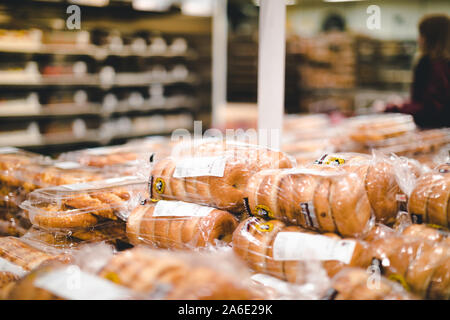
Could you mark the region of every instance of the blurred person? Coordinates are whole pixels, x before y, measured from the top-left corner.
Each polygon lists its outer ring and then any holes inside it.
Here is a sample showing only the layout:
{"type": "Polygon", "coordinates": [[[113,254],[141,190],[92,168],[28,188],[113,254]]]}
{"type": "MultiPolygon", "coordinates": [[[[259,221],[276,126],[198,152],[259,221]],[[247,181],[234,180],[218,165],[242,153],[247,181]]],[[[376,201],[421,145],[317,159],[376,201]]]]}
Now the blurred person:
{"type": "Polygon", "coordinates": [[[413,80],[411,91],[410,102],[403,103],[396,101],[395,104],[389,104],[381,108],[386,112],[398,112],[412,115],[417,125],[423,128],[427,128],[450,127],[450,20],[448,15],[431,15],[423,17],[419,24],[419,40],[420,58],[414,69],[413,80]]]}

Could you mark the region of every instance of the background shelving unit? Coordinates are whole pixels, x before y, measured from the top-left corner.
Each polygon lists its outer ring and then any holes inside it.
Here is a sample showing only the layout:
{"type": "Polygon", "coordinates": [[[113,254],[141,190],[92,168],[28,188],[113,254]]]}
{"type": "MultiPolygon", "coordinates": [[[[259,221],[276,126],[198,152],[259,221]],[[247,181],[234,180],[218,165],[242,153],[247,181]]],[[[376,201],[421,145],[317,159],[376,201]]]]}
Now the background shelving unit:
{"type": "Polygon", "coordinates": [[[165,12],[140,11],[133,9],[131,1],[110,0],[108,6],[100,7],[79,5],[82,13],[81,30],[68,30],[65,25],[66,9],[71,3],[67,1],[38,1],[24,0],[19,8],[14,1],[4,1],[0,6],[0,146],[11,144],[47,154],[53,154],[73,149],[124,142],[128,139],[149,135],[166,135],[176,128],[192,129],[194,119],[209,120],[211,109],[211,52],[210,17],[185,16],[177,6],[172,6],[165,12]]]}

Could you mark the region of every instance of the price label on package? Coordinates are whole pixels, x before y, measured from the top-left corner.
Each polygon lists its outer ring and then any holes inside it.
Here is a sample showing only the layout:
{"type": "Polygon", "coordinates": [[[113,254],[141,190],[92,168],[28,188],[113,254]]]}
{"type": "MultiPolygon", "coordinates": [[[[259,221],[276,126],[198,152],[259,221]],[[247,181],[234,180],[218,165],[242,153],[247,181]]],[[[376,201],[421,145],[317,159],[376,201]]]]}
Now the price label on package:
{"type": "Polygon", "coordinates": [[[195,157],[191,158],[186,158],[179,161],[176,166],[173,176],[175,178],[177,178],[207,176],[223,177],[226,163],[226,158],[222,157],[195,157]]]}
{"type": "Polygon", "coordinates": [[[301,261],[306,260],[325,261],[336,260],[347,264],[351,261],[355,247],[356,242],[351,240],[338,240],[325,236],[291,232],[280,232],[277,235],[273,245],[274,259],[278,261],[301,261]]]}
{"type": "Polygon", "coordinates": [[[11,262],[5,259],[0,257],[0,271],[3,272],[9,272],[21,277],[25,275],[28,272],[22,268],[22,267],[11,262]]]}
{"type": "Polygon", "coordinates": [[[178,201],[169,201],[159,200],[155,206],[153,214],[154,217],[177,216],[178,217],[204,217],[210,214],[210,212],[214,210],[214,208],[199,205],[195,204],[178,201]]]}

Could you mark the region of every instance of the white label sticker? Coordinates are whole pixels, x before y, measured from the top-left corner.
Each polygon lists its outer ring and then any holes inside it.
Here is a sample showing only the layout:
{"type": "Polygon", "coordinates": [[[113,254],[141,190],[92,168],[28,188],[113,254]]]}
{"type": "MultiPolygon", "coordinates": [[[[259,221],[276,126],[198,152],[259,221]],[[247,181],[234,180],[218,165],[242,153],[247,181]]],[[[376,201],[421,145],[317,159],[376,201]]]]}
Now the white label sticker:
{"type": "Polygon", "coordinates": [[[315,169],[303,168],[293,168],[291,169],[287,169],[283,170],[284,175],[285,174],[294,174],[292,175],[300,174],[318,176],[327,177],[331,177],[338,176],[344,174],[344,172],[342,171],[320,171],[315,169]]]}
{"type": "Polygon", "coordinates": [[[226,163],[226,158],[222,157],[194,157],[192,158],[186,158],[178,161],[174,172],[173,177],[178,178],[191,177],[206,176],[210,176],[223,177],[226,163]]]}
{"type": "Polygon", "coordinates": [[[251,276],[252,280],[270,288],[276,289],[279,292],[289,292],[289,288],[290,284],[286,282],[271,276],[264,274],[255,274],[251,276]]]}
{"type": "Polygon", "coordinates": [[[61,298],[72,300],[111,300],[128,299],[132,297],[131,291],[124,287],[119,286],[110,281],[87,273],[82,271],[76,266],[72,265],[58,270],[47,273],[37,278],[34,282],[35,286],[51,292],[61,298]]]}
{"type": "Polygon", "coordinates": [[[88,149],[85,151],[85,153],[91,155],[105,155],[111,153],[111,150],[113,149],[106,147],[98,147],[100,148],[96,148],[88,149]]]}
{"type": "Polygon", "coordinates": [[[0,271],[4,272],[8,272],[12,273],[21,277],[25,275],[28,272],[20,266],[13,263],[5,259],[0,257],[0,271]]]}
{"type": "Polygon", "coordinates": [[[19,151],[19,149],[14,147],[1,147],[0,150],[0,154],[6,154],[15,153],[19,151]]]}
{"type": "Polygon", "coordinates": [[[62,169],[76,169],[81,167],[81,166],[79,163],[75,162],[66,161],[68,162],[59,162],[54,164],[55,167],[62,169]]]}
{"type": "Polygon", "coordinates": [[[298,260],[302,261],[306,260],[323,261],[337,260],[347,264],[349,264],[352,258],[356,242],[351,240],[339,240],[321,235],[314,235],[305,233],[287,232],[279,232],[276,237],[273,246],[274,256],[274,260],[281,261],[298,260]]]}
{"type": "Polygon", "coordinates": [[[204,217],[209,215],[214,208],[199,205],[180,201],[167,201],[161,200],[156,203],[155,208],[153,214],[154,217],[175,216],[180,217],[204,217]]]}
{"type": "Polygon", "coordinates": [[[131,182],[137,182],[135,183],[142,182],[146,182],[146,180],[141,179],[136,176],[126,176],[124,177],[112,178],[104,180],[103,182],[108,185],[113,184],[119,184],[131,182]]]}
{"type": "Polygon", "coordinates": [[[74,191],[86,190],[95,188],[95,186],[93,184],[89,183],[75,183],[77,184],[73,184],[63,185],[59,187],[74,191]]]}

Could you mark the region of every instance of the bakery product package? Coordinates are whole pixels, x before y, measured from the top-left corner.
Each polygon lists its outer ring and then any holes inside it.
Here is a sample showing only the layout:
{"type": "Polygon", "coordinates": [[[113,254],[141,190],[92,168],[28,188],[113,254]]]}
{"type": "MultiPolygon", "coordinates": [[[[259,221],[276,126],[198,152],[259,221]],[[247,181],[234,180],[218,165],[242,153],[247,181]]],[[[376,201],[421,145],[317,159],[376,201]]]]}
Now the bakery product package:
{"type": "Polygon", "coordinates": [[[315,261],[326,271],[325,276],[332,277],[340,270],[347,266],[363,266],[367,264],[365,253],[368,245],[363,241],[351,238],[342,238],[333,233],[320,234],[297,226],[287,226],[279,220],[272,220],[266,221],[260,218],[250,217],[240,223],[233,235],[232,247],[236,255],[244,261],[255,272],[267,274],[282,280],[292,283],[303,284],[309,282],[308,265],[315,261]]]}
{"type": "Polygon", "coordinates": [[[348,153],[334,153],[324,154],[313,163],[306,167],[325,171],[341,170],[358,174],[362,179],[371,208],[375,216],[377,222],[388,224],[394,223],[399,209],[406,206],[407,197],[409,196],[410,191],[416,180],[424,171],[423,167],[415,160],[394,155],[388,156],[374,150],[371,155],[347,152],[348,153]]]}
{"type": "Polygon", "coordinates": [[[254,284],[250,277],[250,273],[246,270],[245,266],[228,251],[221,250],[214,252],[172,252],[161,250],[155,250],[139,246],[114,255],[100,271],[98,275],[140,293],[148,295],[152,299],[185,300],[243,300],[264,299],[264,291],[254,284]]]}
{"type": "Polygon", "coordinates": [[[242,300],[263,299],[265,290],[251,280],[250,275],[230,253],[222,252],[194,253],[170,252],[139,247],[117,253],[113,248],[103,244],[86,245],[73,254],[70,260],[66,263],[50,262],[36,268],[11,284],[2,293],[2,299],[36,299],[47,300],[62,299],[77,300],[81,299],[110,300],[133,299],[172,300],[242,300]]]}
{"type": "Polygon", "coordinates": [[[245,196],[248,201],[248,210],[252,215],[268,219],[275,219],[280,220],[287,224],[300,226],[314,231],[334,233],[347,237],[353,237],[360,236],[370,228],[374,221],[369,199],[361,175],[356,172],[348,172],[341,170],[321,168],[317,169],[303,168],[296,168],[292,169],[274,169],[261,171],[253,175],[249,180],[245,189],[245,196]]]}
{"type": "Polygon", "coordinates": [[[39,189],[30,193],[26,201],[22,202],[20,206],[26,212],[27,216],[35,228],[33,235],[37,240],[47,241],[48,233],[56,235],[68,235],[71,241],[93,242],[104,241],[115,242],[119,240],[126,241],[125,226],[124,218],[142,201],[147,198],[146,180],[136,176],[121,177],[83,183],[70,184],[53,187],[39,189]]]}
{"type": "Polygon", "coordinates": [[[425,238],[404,234],[392,234],[392,235],[375,239],[370,242],[368,253],[371,259],[371,268],[376,268],[381,274],[394,281],[398,282],[407,290],[423,298],[432,299],[449,299],[450,291],[450,248],[446,241],[431,241],[425,238]]]}
{"type": "Polygon", "coordinates": [[[244,190],[248,181],[253,174],[263,169],[270,168],[292,168],[296,163],[284,153],[266,148],[234,141],[211,139],[207,139],[189,144],[178,144],[174,149],[171,156],[156,162],[153,167],[150,174],[150,198],[161,200],[178,200],[210,206],[235,213],[242,213],[245,207],[244,202],[244,190]]]}
{"type": "Polygon", "coordinates": [[[408,201],[408,211],[414,223],[426,223],[441,226],[446,228],[450,228],[450,164],[445,163],[438,166],[429,172],[424,174],[416,181],[408,201]]]}
{"type": "Polygon", "coordinates": [[[210,207],[179,201],[172,201],[160,200],[154,202],[148,201],[144,204],[137,206],[130,214],[127,219],[127,224],[126,233],[129,240],[133,245],[141,244],[145,244],[153,247],[171,249],[192,249],[206,247],[227,245],[231,240],[232,234],[238,223],[237,218],[229,212],[210,207]]]}
{"type": "Polygon", "coordinates": [[[167,138],[161,137],[153,137],[149,138],[130,142],[123,145],[102,147],[85,149],[63,153],[58,158],[58,160],[76,162],[86,167],[100,168],[104,171],[110,171],[119,172],[123,175],[128,175],[147,174],[152,162],[170,155],[171,151],[171,142],[167,138]]]}
{"type": "Polygon", "coordinates": [[[387,113],[383,114],[362,115],[350,118],[343,122],[342,125],[348,127],[351,139],[362,144],[369,144],[374,142],[404,135],[405,134],[413,131],[417,128],[411,115],[404,114],[387,113]]]}
{"type": "Polygon", "coordinates": [[[399,284],[389,280],[385,277],[375,273],[369,273],[365,270],[360,268],[353,268],[349,267],[343,269],[331,279],[331,284],[332,282],[331,288],[323,298],[327,300],[419,300],[419,297],[407,291],[399,284]]]}
{"type": "MultiPolygon", "coordinates": [[[[96,274],[99,270],[113,255],[115,251],[112,247],[103,243],[84,245],[78,249],[66,254],[64,259],[48,259],[44,262],[38,264],[32,269],[11,281],[0,290],[0,299],[7,300],[109,300],[132,299],[140,299],[141,297],[124,287],[117,285],[110,281],[99,277],[96,274]]],[[[36,253],[34,256],[39,257],[36,253]]]]}

